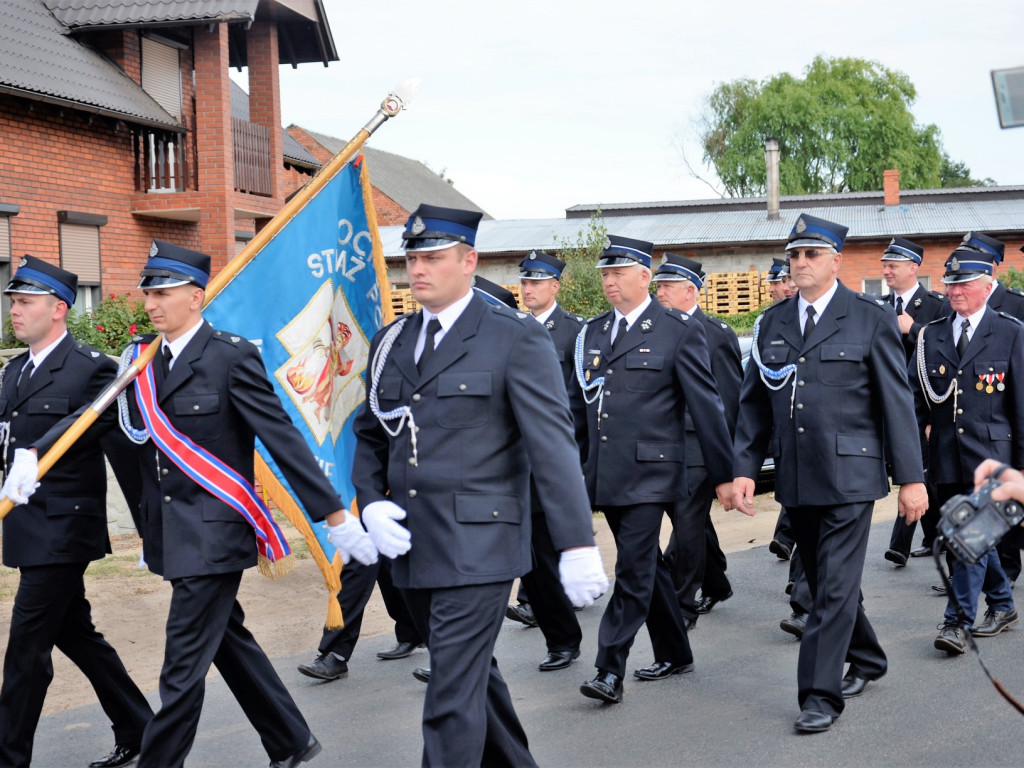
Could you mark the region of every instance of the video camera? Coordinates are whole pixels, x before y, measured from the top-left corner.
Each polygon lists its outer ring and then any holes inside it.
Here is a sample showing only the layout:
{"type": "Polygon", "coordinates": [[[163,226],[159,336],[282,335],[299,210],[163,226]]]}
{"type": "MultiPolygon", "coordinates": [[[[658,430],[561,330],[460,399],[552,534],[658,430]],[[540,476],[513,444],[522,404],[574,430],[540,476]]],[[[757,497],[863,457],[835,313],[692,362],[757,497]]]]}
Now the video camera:
{"type": "Polygon", "coordinates": [[[942,507],[938,530],[946,542],[947,547],[957,559],[969,565],[975,563],[998,543],[1010,529],[1024,521],[1024,506],[1013,500],[993,501],[990,493],[1002,483],[991,478],[972,494],[952,496],[942,507]]]}

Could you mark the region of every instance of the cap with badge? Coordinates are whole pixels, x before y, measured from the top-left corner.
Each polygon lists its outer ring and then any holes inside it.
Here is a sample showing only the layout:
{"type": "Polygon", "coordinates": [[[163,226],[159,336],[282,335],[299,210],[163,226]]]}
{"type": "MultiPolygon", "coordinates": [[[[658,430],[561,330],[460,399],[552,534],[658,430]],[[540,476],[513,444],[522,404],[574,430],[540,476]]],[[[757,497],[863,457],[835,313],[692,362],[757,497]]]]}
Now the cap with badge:
{"type": "Polygon", "coordinates": [[[540,280],[549,279],[561,279],[562,273],[567,263],[543,251],[532,250],[520,264],[519,278],[524,279],[540,280]]]}
{"type": "Polygon", "coordinates": [[[788,265],[785,259],[779,258],[773,258],[773,263],[769,270],[764,282],[781,282],[785,277],[789,276],[789,272],[788,265]]]}
{"type": "Polygon", "coordinates": [[[604,244],[604,249],[596,265],[598,269],[613,267],[639,265],[650,268],[654,247],[654,243],[613,235],[607,235],[604,244]]]}
{"type": "Polygon", "coordinates": [[[656,282],[675,281],[689,281],[699,289],[700,289],[706,276],[702,269],[701,263],[680,255],[669,253],[665,253],[657,270],[652,280],[656,282]]]}
{"type": "Polygon", "coordinates": [[[210,278],[211,264],[211,256],[184,247],[153,239],[148,259],[140,274],[141,278],[137,287],[143,289],[169,288],[192,284],[205,289],[210,278]]]}
{"type": "Polygon", "coordinates": [[[992,256],[995,264],[1000,264],[1003,260],[1005,247],[1004,243],[984,234],[975,232],[969,232],[964,235],[960,248],[965,247],[988,254],[992,256]]]}
{"type": "Polygon", "coordinates": [[[831,247],[838,252],[842,250],[848,231],[847,227],[807,214],[800,214],[788,238],[786,250],[809,247],[831,247]]]}
{"type": "Polygon", "coordinates": [[[33,256],[26,254],[20,263],[17,271],[3,291],[6,294],[20,293],[27,294],[45,294],[52,295],[63,301],[70,307],[74,304],[77,293],[78,279],[76,275],[33,256]]]}
{"type": "Polygon", "coordinates": [[[922,246],[900,237],[893,237],[884,252],[881,261],[912,261],[918,265],[922,262],[924,250],[922,246]]]}
{"type": "Polygon", "coordinates": [[[518,303],[513,293],[504,287],[478,275],[474,275],[473,287],[487,302],[500,306],[504,305],[519,311],[518,303]]]}
{"type": "Polygon", "coordinates": [[[969,282],[983,277],[992,275],[997,260],[992,252],[979,250],[962,244],[962,245],[955,249],[945,264],[945,273],[941,281],[946,284],[969,282]]]}
{"type": "Polygon", "coordinates": [[[422,204],[411,215],[407,221],[403,236],[403,248],[407,251],[431,251],[444,249],[460,243],[474,246],[479,223],[483,216],[483,212],[458,209],[422,204]]]}

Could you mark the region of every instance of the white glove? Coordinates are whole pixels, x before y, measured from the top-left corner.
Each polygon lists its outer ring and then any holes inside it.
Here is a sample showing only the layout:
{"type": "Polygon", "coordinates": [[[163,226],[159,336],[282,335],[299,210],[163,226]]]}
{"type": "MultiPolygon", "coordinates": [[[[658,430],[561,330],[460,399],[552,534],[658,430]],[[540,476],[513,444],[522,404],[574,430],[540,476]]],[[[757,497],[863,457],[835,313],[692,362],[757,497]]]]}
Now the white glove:
{"type": "Polygon", "coordinates": [[[327,526],[327,536],[329,543],[341,554],[342,561],[346,564],[353,558],[363,565],[370,565],[378,561],[377,550],[371,538],[366,532],[358,518],[346,510],[343,522],[335,526],[327,526]]]}
{"type": "Polygon", "coordinates": [[[594,546],[562,551],[559,563],[559,575],[565,593],[575,607],[589,606],[607,590],[609,582],[604,570],[599,550],[594,546]]]}
{"type": "Polygon", "coordinates": [[[369,504],[363,509],[361,515],[363,523],[373,542],[379,552],[389,558],[395,558],[408,552],[411,547],[411,535],[409,530],[395,521],[406,519],[406,512],[402,508],[390,501],[377,501],[369,504]]]}
{"type": "Polygon", "coordinates": [[[39,486],[37,458],[32,451],[25,449],[16,449],[13,463],[8,471],[6,479],[0,491],[0,497],[6,497],[16,504],[26,504],[31,496],[39,486]]]}

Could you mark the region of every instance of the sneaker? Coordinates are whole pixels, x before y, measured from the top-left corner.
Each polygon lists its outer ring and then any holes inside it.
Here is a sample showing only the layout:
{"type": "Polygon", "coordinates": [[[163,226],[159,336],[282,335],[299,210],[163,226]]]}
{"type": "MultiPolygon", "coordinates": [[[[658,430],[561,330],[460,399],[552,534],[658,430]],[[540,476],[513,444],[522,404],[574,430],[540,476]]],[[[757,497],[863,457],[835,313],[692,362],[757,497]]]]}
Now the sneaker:
{"type": "Polygon", "coordinates": [[[990,609],[986,612],[983,622],[972,630],[972,634],[976,637],[994,637],[1006,629],[1018,623],[1019,618],[1016,610],[1012,608],[1006,611],[998,611],[990,609]]]}
{"type": "Polygon", "coordinates": [[[964,654],[966,647],[962,628],[958,623],[952,622],[946,622],[938,627],[940,631],[934,642],[934,647],[951,655],[956,654],[964,654]]]}

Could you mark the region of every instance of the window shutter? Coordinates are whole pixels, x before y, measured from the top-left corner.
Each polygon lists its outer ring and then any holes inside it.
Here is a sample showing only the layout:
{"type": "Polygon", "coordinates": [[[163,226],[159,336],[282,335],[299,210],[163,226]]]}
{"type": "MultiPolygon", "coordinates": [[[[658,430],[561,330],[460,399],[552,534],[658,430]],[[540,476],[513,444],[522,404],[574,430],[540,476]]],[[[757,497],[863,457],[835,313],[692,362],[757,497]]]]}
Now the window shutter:
{"type": "Polygon", "coordinates": [[[9,225],[9,216],[0,216],[0,262],[9,262],[11,257],[10,248],[9,225]]]}
{"type": "Polygon", "coordinates": [[[61,264],[62,268],[77,274],[80,283],[84,285],[99,285],[101,281],[99,241],[99,228],[94,226],[64,223],[60,225],[61,255],[61,264]]]}
{"type": "Polygon", "coordinates": [[[148,93],[171,115],[177,118],[181,118],[182,108],[181,80],[178,49],[144,37],[142,37],[142,87],[148,93]]]}

